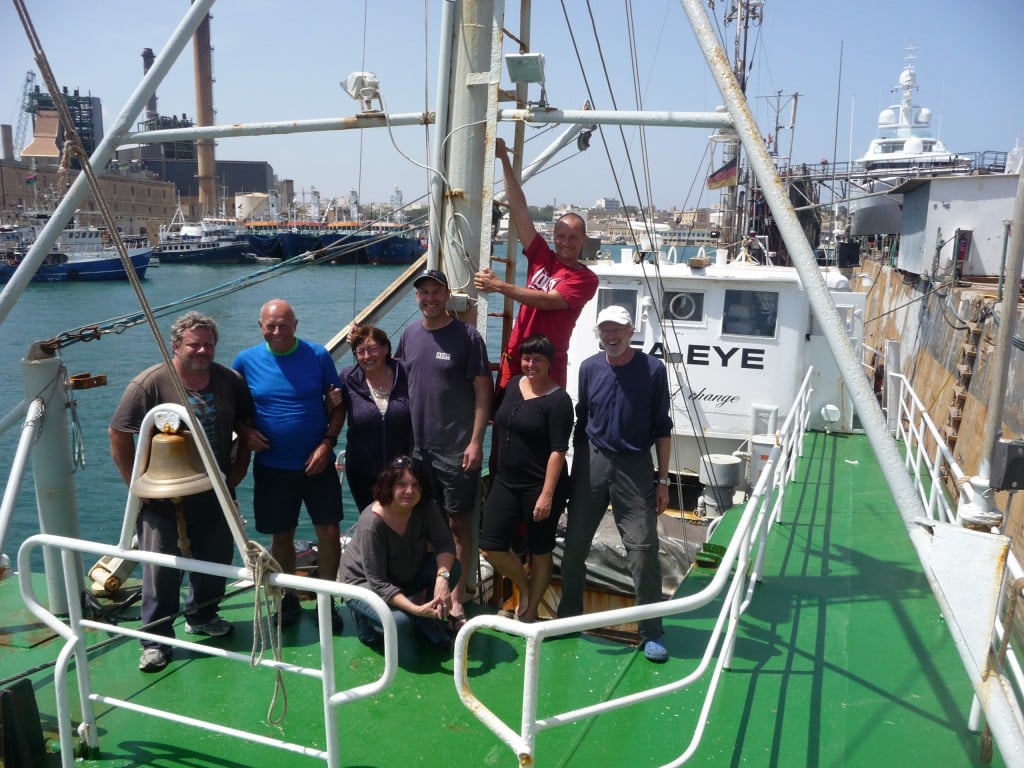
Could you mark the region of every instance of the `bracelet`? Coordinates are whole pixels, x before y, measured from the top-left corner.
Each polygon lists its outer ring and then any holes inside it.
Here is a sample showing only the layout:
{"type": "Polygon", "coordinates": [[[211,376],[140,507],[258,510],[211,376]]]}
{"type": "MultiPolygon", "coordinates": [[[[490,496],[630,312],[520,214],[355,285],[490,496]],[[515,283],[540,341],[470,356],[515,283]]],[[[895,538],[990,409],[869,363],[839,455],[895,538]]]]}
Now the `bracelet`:
{"type": "Polygon", "coordinates": [[[437,572],[437,577],[442,577],[446,579],[449,579],[451,575],[449,569],[442,569],[437,572]]]}

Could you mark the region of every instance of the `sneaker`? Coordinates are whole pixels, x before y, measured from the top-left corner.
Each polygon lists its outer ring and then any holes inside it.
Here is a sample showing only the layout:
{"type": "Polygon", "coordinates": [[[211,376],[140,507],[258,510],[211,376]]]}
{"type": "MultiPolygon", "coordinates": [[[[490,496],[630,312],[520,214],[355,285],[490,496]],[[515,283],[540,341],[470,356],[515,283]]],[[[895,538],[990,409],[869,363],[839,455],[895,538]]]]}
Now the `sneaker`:
{"type": "Polygon", "coordinates": [[[164,648],[157,646],[144,648],[140,658],[139,669],[144,672],[157,672],[163,670],[168,664],[171,659],[172,653],[170,648],[164,648]]]}
{"type": "MultiPolygon", "coordinates": [[[[298,597],[295,593],[287,592],[283,594],[281,601],[281,624],[282,628],[291,626],[298,622],[301,616],[302,610],[298,597]]],[[[276,626],[277,622],[277,617],[275,614],[272,618],[272,626],[276,626]]]]}
{"type": "Polygon", "coordinates": [[[366,616],[354,610],[349,606],[350,613],[356,625],[359,642],[373,648],[380,648],[383,644],[383,636],[366,616]]]}
{"type": "Polygon", "coordinates": [[[663,638],[659,638],[646,641],[644,648],[644,655],[647,660],[656,663],[663,663],[668,661],[669,657],[668,651],[663,643],[663,638]]]}
{"type": "MultiPolygon", "coordinates": [[[[344,624],[339,605],[331,598],[331,622],[333,634],[339,635],[343,632],[344,624]]],[[[318,612],[318,605],[317,607],[317,614],[318,612]]]]}
{"type": "Polygon", "coordinates": [[[192,634],[203,635],[214,637],[219,637],[224,636],[233,631],[233,625],[217,614],[212,619],[206,622],[198,623],[186,621],[185,627],[186,631],[192,634]]]}

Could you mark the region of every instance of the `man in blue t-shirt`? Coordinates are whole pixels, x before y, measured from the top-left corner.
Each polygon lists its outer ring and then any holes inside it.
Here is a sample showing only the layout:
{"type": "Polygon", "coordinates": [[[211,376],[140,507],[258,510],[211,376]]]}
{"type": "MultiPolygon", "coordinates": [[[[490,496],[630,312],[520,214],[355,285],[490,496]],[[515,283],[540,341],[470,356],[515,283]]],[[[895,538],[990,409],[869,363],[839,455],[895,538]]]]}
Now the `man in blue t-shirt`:
{"type": "MultiPolygon", "coordinates": [[[[328,411],[324,395],[341,385],[333,360],[324,347],[295,337],[298,321],[290,303],[276,298],[263,305],[258,322],[265,342],[240,352],[232,365],[246,381],[255,402],[255,420],[247,436],[253,452],[254,508],[256,530],[272,536],[270,552],[285,573],[294,573],[296,563],[294,537],[303,502],[312,520],[318,540],[318,576],[336,581],[340,556],[339,522],[342,517],[342,490],[335,464],[334,450],[346,414],[340,405],[328,411]]],[[[281,620],[283,627],[295,623],[302,613],[297,594],[287,591],[282,599],[281,620]]],[[[342,630],[342,617],[332,600],[332,625],[336,633],[342,630]]]]}
{"type": "MultiPolygon", "coordinates": [[[[586,359],[580,366],[570,501],[561,570],[563,592],[558,611],[559,618],[582,614],[587,557],[600,522],[611,501],[612,512],[624,546],[638,605],[662,601],[662,583],[656,518],[667,508],[672,424],[667,376],[663,362],[630,346],[634,323],[628,311],[620,306],[608,306],[597,315],[597,331],[604,350],[586,359]],[[653,446],[657,460],[656,480],[651,451],[653,446]]],[[[645,657],[654,662],[666,662],[669,654],[664,644],[661,617],[639,621],[645,657]]]]}

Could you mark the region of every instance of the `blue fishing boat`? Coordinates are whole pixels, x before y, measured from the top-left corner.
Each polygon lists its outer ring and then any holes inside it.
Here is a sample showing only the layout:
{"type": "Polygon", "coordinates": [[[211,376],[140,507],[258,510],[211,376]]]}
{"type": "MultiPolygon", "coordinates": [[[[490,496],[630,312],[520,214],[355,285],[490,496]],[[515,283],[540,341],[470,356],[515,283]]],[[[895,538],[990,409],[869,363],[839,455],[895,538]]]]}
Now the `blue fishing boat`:
{"type": "MultiPolygon", "coordinates": [[[[88,281],[127,280],[128,276],[124,265],[107,232],[101,228],[89,227],[73,227],[63,231],[30,280],[45,283],[88,281]]],[[[0,234],[2,246],[2,260],[0,264],[0,283],[6,283],[12,278],[35,239],[36,227],[7,227],[0,234]]],[[[140,279],[144,277],[153,255],[153,248],[144,244],[144,238],[135,237],[124,240],[130,262],[135,273],[140,279]]]]}
{"type": "Polygon", "coordinates": [[[258,255],[289,259],[305,254],[314,254],[319,262],[334,264],[373,264],[396,265],[412,264],[426,251],[425,244],[413,228],[389,222],[353,222],[289,221],[280,223],[268,222],[249,222],[245,224],[243,237],[252,251],[258,255]]]}

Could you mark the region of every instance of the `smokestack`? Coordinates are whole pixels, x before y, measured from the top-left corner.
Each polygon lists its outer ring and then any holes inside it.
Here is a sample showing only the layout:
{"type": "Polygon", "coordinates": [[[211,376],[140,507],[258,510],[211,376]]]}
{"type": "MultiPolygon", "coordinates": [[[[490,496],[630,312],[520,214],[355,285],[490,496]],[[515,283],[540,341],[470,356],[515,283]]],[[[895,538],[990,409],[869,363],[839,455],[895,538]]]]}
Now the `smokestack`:
{"type": "Polygon", "coordinates": [[[0,127],[0,159],[9,160],[14,160],[15,156],[13,146],[13,139],[12,126],[8,124],[2,124],[0,127]]]}
{"type": "MultiPolygon", "coordinates": [[[[157,97],[155,91],[147,103],[146,112],[147,120],[153,120],[158,117],[157,97]]],[[[155,56],[151,48],[144,48],[142,54],[144,74],[149,72],[155,60],[155,56]]]]}
{"type": "MultiPolygon", "coordinates": [[[[193,42],[196,100],[196,126],[213,126],[214,119],[212,85],[212,53],[210,27],[210,16],[207,15],[194,33],[193,42]]],[[[200,139],[196,141],[197,153],[197,176],[199,187],[199,205],[203,216],[216,214],[216,178],[214,144],[213,139],[200,139]]]]}

